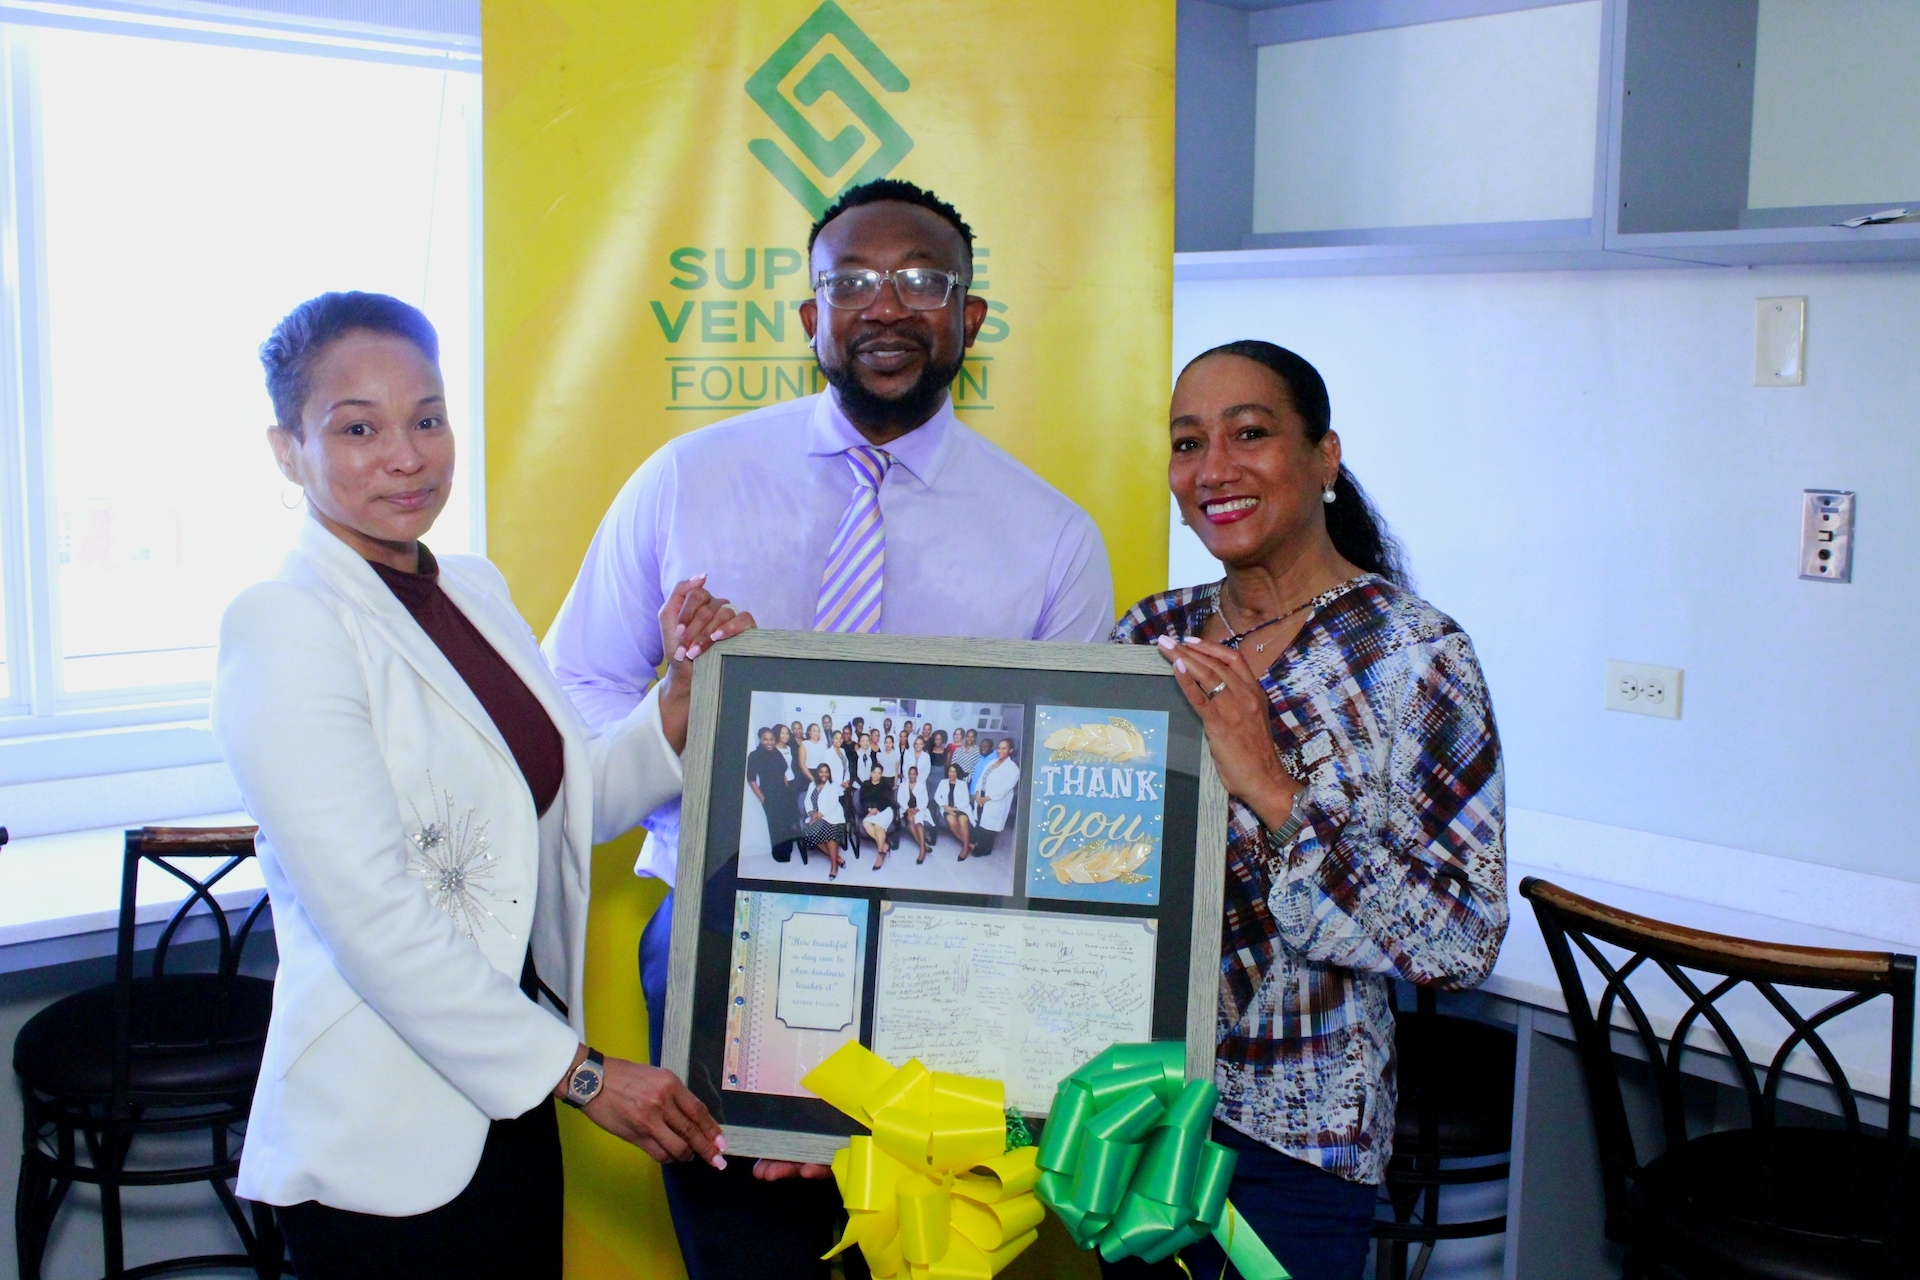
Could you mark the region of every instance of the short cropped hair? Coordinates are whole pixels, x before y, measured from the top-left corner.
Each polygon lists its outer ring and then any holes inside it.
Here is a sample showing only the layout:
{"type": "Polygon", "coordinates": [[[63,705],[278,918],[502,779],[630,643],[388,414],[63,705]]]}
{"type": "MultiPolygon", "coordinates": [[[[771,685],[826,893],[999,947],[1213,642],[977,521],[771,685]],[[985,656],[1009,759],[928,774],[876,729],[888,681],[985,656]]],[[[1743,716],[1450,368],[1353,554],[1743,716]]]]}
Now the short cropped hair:
{"type": "Polygon", "coordinates": [[[973,232],[957,209],[931,192],[904,180],[880,178],[847,189],[826,209],[811,228],[807,244],[809,254],[822,231],[828,223],[852,208],[880,202],[896,202],[914,205],[932,211],[955,229],[962,238],[970,269],[972,264],[973,232]]]}
{"type": "Polygon", "coordinates": [[[325,293],[300,304],[278,323],[258,351],[278,426],[299,436],[303,406],[309,393],[312,368],[326,348],[351,331],[363,331],[400,337],[410,342],[437,367],[439,355],[438,335],[433,325],[419,309],[388,295],[355,291],[325,293]]]}

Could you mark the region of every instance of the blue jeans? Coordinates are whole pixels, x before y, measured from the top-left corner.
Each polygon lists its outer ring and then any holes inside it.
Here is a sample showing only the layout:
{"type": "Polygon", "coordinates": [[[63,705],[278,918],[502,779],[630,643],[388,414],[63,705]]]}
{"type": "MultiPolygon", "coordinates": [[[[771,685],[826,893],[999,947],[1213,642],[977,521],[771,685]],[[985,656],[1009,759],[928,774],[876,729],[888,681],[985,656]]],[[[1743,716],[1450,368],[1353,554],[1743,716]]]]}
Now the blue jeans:
{"type": "MultiPolygon", "coordinates": [[[[1236,1151],[1239,1157],[1229,1193],[1231,1201],[1295,1280],[1359,1280],[1366,1268],[1377,1188],[1353,1183],[1264,1145],[1217,1121],[1213,1127],[1212,1139],[1236,1151]]],[[[1185,1280],[1173,1260],[1150,1266],[1130,1258],[1119,1263],[1102,1263],[1102,1274],[1109,1280],[1185,1280]]],[[[1210,1238],[1182,1252],[1194,1277],[1211,1280],[1220,1275],[1225,1252],[1210,1238]]]]}
{"type": "MultiPolygon", "coordinates": [[[[724,1172],[692,1160],[661,1166],[669,1210],[690,1280],[762,1280],[769,1277],[798,1280],[827,1280],[831,1265],[820,1259],[837,1237],[846,1217],[834,1182],[795,1179],[762,1183],[751,1176],[754,1159],[734,1156],[724,1172]]],[[[671,892],[643,931],[639,948],[643,992],[649,1016],[650,1054],[655,1065],[660,1062],[674,898],[671,892]]],[[[842,1263],[850,1280],[865,1280],[867,1271],[855,1250],[842,1263]]],[[[731,894],[720,901],[723,909],[731,910],[731,894]]]]}

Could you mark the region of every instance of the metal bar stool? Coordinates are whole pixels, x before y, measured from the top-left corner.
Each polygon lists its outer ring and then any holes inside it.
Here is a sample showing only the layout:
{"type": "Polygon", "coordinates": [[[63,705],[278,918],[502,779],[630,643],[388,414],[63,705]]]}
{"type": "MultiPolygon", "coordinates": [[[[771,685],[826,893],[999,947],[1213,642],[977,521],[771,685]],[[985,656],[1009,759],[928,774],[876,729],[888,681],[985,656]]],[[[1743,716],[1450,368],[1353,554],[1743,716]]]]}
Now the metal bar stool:
{"type": "Polygon", "coordinates": [[[1914,956],[1785,945],[1712,934],[1647,918],[1592,901],[1537,878],[1526,878],[1519,892],[1530,901],[1554,962],[1576,1036],[1601,1156],[1607,1237],[1626,1246],[1625,1275],[1702,1280],[1888,1280],[1916,1274],[1906,1216],[1920,1168],[1909,1141],[1915,1002],[1914,956]],[[1885,996],[1892,1007],[1887,1129],[1883,1136],[1868,1131],[1846,1074],[1822,1034],[1836,1018],[1885,996]],[[1729,1061],[1747,1104],[1748,1126],[1688,1135],[1681,1062],[1704,1041],[1729,1061]],[[1779,1093],[1788,1062],[1799,1050],[1823,1073],[1842,1116],[1838,1129],[1779,1124],[1779,1093]],[[1615,1056],[1616,1035],[1635,1045],[1652,1068],[1661,1152],[1641,1158],[1615,1056]],[[1771,1058],[1754,1059],[1727,1019],[1722,1002],[1758,996],[1787,1030],[1771,1058]],[[1644,998],[1662,974],[1684,1008],[1668,1036],[1659,1035],[1644,998]]]}
{"type": "Polygon", "coordinates": [[[247,1213],[231,1188],[240,1167],[236,1139],[248,1116],[271,1014],[273,982],[238,973],[245,943],[269,902],[264,892],[235,930],[213,896],[220,881],[255,853],[253,827],[206,829],[141,828],[126,832],[114,982],[62,998],[27,1021],[14,1042],[14,1067],[21,1080],[26,1122],[15,1218],[21,1280],[38,1280],[49,1233],[68,1191],[78,1182],[100,1190],[104,1252],[109,1280],[219,1267],[253,1269],[263,1280],[283,1274],[283,1246],[269,1208],[253,1205],[247,1213]],[[177,1258],[126,1267],[122,1225],[122,1188],[198,1183],[210,1184],[240,1238],[242,1253],[177,1258]],[[149,862],[185,885],[189,893],[157,938],[149,975],[135,977],[137,884],[142,862],[149,862]],[[169,949],[190,917],[211,922],[220,942],[214,972],[167,972],[169,949]],[[208,1158],[181,1166],[129,1160],[142,1138],[196,1132],[207,1135],[208,1158]],[[200,878],[174,864],[177,860],[219,858],[212,873],[200,878]]]}
{"type": "Polygon", "coordinates": [[[1507,1028],[1439,1014],[1434,990],[1419,986],[1412,1015],[1395,1008],[1395,1032],[1399,1093],[1394,1152],[1382,1190],[1393,1217],[1375,1222],[1377,1280],[1405,1280],[1408,1245],[1420,1246],[1410,1280],[1422,1280],[1438,1241],[1496,1235],[1506,1232],[1506,1215],[1463,1222],[1442,1221],[1440,1206],[1442,1188],[1507,1179],[1509,1174],[1517,1037],[1507,1028]]]}

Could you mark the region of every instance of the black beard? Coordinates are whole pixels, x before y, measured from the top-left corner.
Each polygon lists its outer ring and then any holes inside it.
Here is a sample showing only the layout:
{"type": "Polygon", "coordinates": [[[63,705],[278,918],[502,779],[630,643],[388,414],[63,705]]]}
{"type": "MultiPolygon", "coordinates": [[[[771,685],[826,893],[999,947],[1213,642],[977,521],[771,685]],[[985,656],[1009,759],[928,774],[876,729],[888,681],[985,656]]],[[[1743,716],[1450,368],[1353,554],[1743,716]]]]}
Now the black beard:
{"type": "Polygon", "coordinates": [[[939,364],[929,352],[921,375],[911,387],[897,398],[887,398],[874,394],[860,380],[851,360],[836,370],[817,361],[826,380],[836,390],[841,409],[855,426],[870,432],[909,431],[925,423],[938,409],[963,361],[957,359],[946,365],[939,364]]]}

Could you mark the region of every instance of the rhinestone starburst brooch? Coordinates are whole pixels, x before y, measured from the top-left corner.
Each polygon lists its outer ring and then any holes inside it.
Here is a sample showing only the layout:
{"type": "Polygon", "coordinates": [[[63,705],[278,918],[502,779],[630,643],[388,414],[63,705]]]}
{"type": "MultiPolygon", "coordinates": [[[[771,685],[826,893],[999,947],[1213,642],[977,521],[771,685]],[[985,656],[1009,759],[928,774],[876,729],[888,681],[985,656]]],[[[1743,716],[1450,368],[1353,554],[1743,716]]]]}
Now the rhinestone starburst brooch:
{"type": "Polygon", "coordinates": [[[472,808],[456,819],[454,796],[435,792],[435,810],[432,821],[425,821],[414,806],[418,828],[407,837],[413,847],[408,870],[422,879],[433,905],[446,912],[470,939],[490,921],[501,923],[482,899],[503,900],[486,882],[497,870],[487,833],[488,822],[475,822],[472,808]]]}

